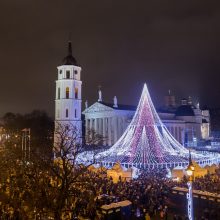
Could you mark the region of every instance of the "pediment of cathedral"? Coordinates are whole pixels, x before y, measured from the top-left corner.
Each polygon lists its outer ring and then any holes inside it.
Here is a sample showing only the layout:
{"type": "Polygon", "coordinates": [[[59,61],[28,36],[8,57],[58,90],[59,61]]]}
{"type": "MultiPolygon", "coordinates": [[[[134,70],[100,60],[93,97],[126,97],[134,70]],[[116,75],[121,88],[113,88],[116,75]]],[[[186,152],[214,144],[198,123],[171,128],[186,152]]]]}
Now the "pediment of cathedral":
{"type": "Polygon", "coordinates": [[[81,113],[85,114],[90,113],[94,113],[108,111],[113,111],[114,109],[101,103],[97,102],[95,103],[86,109],[81,113]]]}

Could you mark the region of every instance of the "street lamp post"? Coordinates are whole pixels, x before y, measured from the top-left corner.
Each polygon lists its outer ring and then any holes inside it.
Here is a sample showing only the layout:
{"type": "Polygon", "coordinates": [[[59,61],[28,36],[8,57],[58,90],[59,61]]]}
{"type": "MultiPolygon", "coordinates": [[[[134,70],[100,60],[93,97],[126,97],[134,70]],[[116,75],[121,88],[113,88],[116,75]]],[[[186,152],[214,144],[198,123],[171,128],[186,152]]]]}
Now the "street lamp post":
{"type": "Polygon", "coordinates": [[[189,177],[187,184],[189,190],[187,194],[187,198],[188,204],[187,209],[188,207],[188,216],[189,220],[193,220],[194,219],[193,214],[193,191],[192,187],[193,179],[193,175],[195,168],[192,162],[190,150],[189,151],[189,164],[186,170],[186,172],[189,177]]]}

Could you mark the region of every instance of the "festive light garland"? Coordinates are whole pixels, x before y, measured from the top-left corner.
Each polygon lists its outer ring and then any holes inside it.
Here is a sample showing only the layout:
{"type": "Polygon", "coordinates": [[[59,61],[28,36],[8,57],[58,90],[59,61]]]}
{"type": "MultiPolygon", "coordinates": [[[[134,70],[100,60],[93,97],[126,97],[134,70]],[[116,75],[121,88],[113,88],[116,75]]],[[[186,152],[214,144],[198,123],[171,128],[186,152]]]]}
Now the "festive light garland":
{"type": "Polygon", "coordinates": [[[187,182],[188,190],[189,190],[187,194],[187,199],[188,203],[187,207],[188,215],[189,220],[193,220],[193,195],[192,186],[192,182],[187,182]]]}
{"type": "MultiPolygon", "coordinates": [[[[133,118],[131,122],[121,137],[112,147],[105,151],[97,155],[97,159],[103,162],[116,162],[118,161],[122,163],[147,165],[152,164],[176,163],[181,162],[188,162],[188,150],[183,146],[174,138],[160,119],[155,109],[146,85],[145,83],[140,100],[137,109],[133,118]]],[[[210,153],[206,153],[192,152],[192,158],[195,160],[203,160],[208,159],[212,156],[210,153]]],[[[91,154],[87,152],[87,153],[80,157],[84,160],[89,158],[91,154]]],[[[216,154],[219,158],[220,161],[220,156],[216,154]]]]}

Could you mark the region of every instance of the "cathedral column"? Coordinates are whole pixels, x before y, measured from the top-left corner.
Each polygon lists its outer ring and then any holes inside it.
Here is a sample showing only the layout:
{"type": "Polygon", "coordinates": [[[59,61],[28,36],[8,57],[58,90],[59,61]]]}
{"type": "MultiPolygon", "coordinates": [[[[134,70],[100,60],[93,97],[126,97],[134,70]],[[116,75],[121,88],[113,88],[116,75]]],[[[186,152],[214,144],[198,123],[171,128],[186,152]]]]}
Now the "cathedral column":
{"type": "Polygon", "coordinates": [[[98,132],[98,128],[97,124],[98,122],[96,117],[94,120],[94,130],[97,135],[98,132]]]}
{"type": "Polygon", "coordinates": [[[93,128],[93,118],[90,118],[90,134],[93,128]]]}
{"type": "Polygon", "coordinates": [[[119,117],[117,122],[118,134],[120,137],[121,135],[121,117],[119,117]]]}
{"type": "Polygon", "coordinates": [[[102,135],[103,134],[103,130],[102,132],[103,128],[102,118],[99,118],[99,134],[102,135]]]}
{"type": "Polygon", "coordinates": [[[86,143],[88,139],[88,127],[89,123],[88,119],[85,120],[86,124],[85,126],[86,134],[85,138],[86,140],[85,139],[86,143]]]}
{"type": "Polygon", "coordinates": [[[121,136],[123,132],[123,126],[122,122],[123,124],[123,119],[121,118],[119,118],[118,123],[118,132],[119,136],[121,136]]]}
{"type": "Polygon", "coordinates": [[[177,139],[176,130],[176,126],[174,124],[174,135],[173,135],[175,139],[177,139]]]}
{"type": "Polygon", "coordinates": [[[177,139],[179,143],[180,141],[179,132],[180,128],[178,125],[177,130],[177,139]]]}
{"type": "Polygon", "coordinates": [[[176,126],[176,139],[178,140],[179,139],[178,134],[178,126],[176,126]]]}
{"type": "Polygon", "coordinates": [[[175,138],[178,142],[178,126],[176,126],[175,129],[175,138]]]}
{"type": "Polygon", "coordinates": [[[122,135],[123,133],[124,132],[126,128],[125,117],[123,117],[122,121],[123,119],[123,123],[121,124],[123,124],[122,129],[122,135]]]}
{"type": "Polygon", "coordinates": [[[173,137],[174,135],[174,129],[172,124],[171,129],[171,133],[173,137]]]}
{"type": "Polygon", "coordinates": [[[114,121],[113,125],[114,139],[114,144],[117,140],[117,129],[118,131],[117,124],[117,118],[116,115],[113,119],[114,121]]]}
{"type": "Polygon", "coordinates": [[[111,146],[111,119],[109,116],[108,121],[108,145],[111,146]]]}
{"type": "Polygon", "coordinates": [[[184,146],[185,144],[185,136],[186,128],[182,128],[181,131],[181,141],[184,146]]]}
{"type": "Polygon", "coordinates": [[[101,136],[103,144],[104,142],[103,138],[104,140],[103,135],[103,118],[100,118],[99,122],[100,126],[100,131],[99,133],[101,136]]]}
{"type": "Polygon", "coordinates": [[[179,141],[182,145],[182,133],[181,135],[182,131],[181,133],[182,129],[180,125],[179,130],[179,141]]]}
{"type": "Polygon", "coordinates": [[[106,118],[103,118],[102,123],[103,123],[103,127],[102,131],[104,133],[102,133],[104,141],[103,139],[103,145],[106,145],[106,136],[105,132],[106,126],[106,118]]]}
{"type": "Polygon", "coordinates": [[[101,124],[100,121],[101,123],[101,118],[98,118],[97,120],[98,128],[98,132],[96,133],[101,134],[102,134],[101,128],[101,124]]]}
{"type": "Polygon", "coordinates": [[[97,120],[96,125],[97,129],[96,130],[96,134],[99,134],[100,127],[99,122],[100,119],[98,118],[96,118],[96,122],[97,120]]]}

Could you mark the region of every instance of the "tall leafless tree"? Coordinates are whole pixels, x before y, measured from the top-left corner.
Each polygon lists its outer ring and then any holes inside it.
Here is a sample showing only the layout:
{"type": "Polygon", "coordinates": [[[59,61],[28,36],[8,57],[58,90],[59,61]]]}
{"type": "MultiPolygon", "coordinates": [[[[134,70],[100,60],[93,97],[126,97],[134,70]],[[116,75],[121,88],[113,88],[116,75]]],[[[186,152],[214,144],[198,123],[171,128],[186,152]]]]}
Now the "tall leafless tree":
{"type": "Polygon", "coordinates": [[[45,215],[51,215],[58,220],[62,218],[62,214],[65,210],[69,210],[73,208],[78,195],[82,195],[84,188],[88,188],[89,180],[87,173],[90,165],[96,162],[96,155],[99,149],[98,146],[103,141],[103,137],[97,134],[93,131],[88,131],[88,137],[82,137],[81,135],[73,125],[65,125],[57,124],[54,136],[55,136],[55,142],[53,150],[55,157],[53,158],[48,155],[43,153],[41,154],[33,152],[31,162],[22,157],[22,152],[19,152],[19,147],[14,147],[14,145],[10,148],[5,149],[0,158],[1,183],[0,190],[0,196],[5,198],[3,203],[8,204],[15,209],[19,208],[22,214],[34,218],[35,215],[39,214],[48,213],[45,215]],[[88,150],[93,153],[88,163],[84,164],[79,164],[77,158],[81,153],[88,150]],[[85,143],[85,139],[88,141],[85,143]]]}

